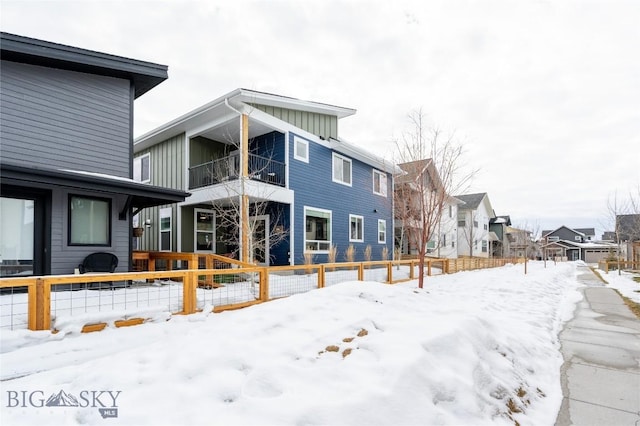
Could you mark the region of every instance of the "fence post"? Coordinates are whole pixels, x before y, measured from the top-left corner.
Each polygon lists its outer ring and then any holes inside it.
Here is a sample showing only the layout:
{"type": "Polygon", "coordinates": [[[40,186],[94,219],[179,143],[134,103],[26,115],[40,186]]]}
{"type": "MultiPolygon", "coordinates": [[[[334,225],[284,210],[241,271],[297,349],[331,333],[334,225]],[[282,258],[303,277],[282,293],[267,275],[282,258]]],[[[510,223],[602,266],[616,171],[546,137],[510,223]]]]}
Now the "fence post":
{"type": "Polygon", "coordinates": [[[322,263],[318,268],[318,278],[317,287],[320,288],[324,288],[325,286],[325,267],[322,263]]]}
{"type": "Polygon", "coordinates": [[[197,272],[185,272],[182,278],[183,280],[183,314],[191,314],[196,312],[197,302],[196,290],[197,276],[197,272]]]}
{"type": "Polygon", "coordinates": [[[358,266],[358,281],[364,281],[364,265],[363,263],[359,263],[358,266]]]}
{"type": "Polygon", "coordinates": [[[392,275],[392,271],[393,267],[392,266],[392,262],[387,262],[386,269],[387,267],[387,283],[391,284],[393,282],[392,275]]]}
{"type": "Polygon", "coordinates": [[[411,280],[415,279],[415,275],[414,271],[415,267],[414,265],[414,261],[411,261],[409,264],[410,269],[409,273],[409,277],[411,280]]]}
{"type": "Polygon", "coordinates": [[[266,267],[264,267],[260,269],[260,301],[265,302],[269,300],[269,282],[268,271],[266,267]]]}
{"type": "Polygon", "coordinates": [[[427,260],[427,275],[430,276],[432,275],[432,262],[431,260],[427,260]]]}
{"type": "Polygon", "coordinates": [[[51,285],[41,278],[37,278],[35,281],[35,285],[29,287],[28,300],[29,298],[28,313],[28,328],[33,331],[40,330],[50,330],[51,326],[51,305],[50,307],[51,297],[50,293],[51,289],[51,285]]]}

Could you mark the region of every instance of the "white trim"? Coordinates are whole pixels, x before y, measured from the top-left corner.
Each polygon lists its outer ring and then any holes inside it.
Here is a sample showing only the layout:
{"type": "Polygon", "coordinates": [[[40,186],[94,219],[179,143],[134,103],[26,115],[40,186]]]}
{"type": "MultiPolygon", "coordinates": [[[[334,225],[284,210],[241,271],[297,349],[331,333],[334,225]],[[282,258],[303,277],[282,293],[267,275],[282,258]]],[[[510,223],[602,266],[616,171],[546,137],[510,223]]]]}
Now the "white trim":
{"type": "Polygon", "coordinates": [[[364,217],[360,215],[349,214],[349,226],[348,230],[349,238],[349,242],[364,242],[364,217]],[[359,239],[353,239],[351,233],[351,223],[352,219],[360,219],[361,227],[360,232],[361,230],[361,238],[359,239]]]}
{"type": "Polygon", "coordinates": [[[378,225],[376,231],[376,237],[379,244],[386,244],[387,232],[387,227],[386,220],[384,219],[378,219],[378,225]],[[380,240],[380,224],[383,223],[384,223],[385,228],[384,231],[385,236],[384,240],[380,240]]]}
{"type": "MultiPolygon", "coordinates": [[[[303,252],[310,252],[318,254],[327,254],[330,250],[307,250],[306,224],[307,214],[307,210],[313,210],[318,212],[327,213],[329,214],[329,227],[328,232],[329,240],[322,240],[324,242],[328,243],[329,247],[331,247],[333,239],[333,232],[332,227],[333,223],[332,210],[323,209],[310,206],[303,206],[303,221],[304,231],[303,248],[303,252]]],[[[310,240],[313,241],[320,241],[320,240],[310,240]]]]}
{"type": "Polygon", "coordinates": [[[144,154],[136,157],[134,157],[133,163],[133,178],[134,182],[147,183],[151,182],[151,172],[152,174],[151,165],[151,154],[152,153],[148,152],[144,154]],[[148,158],[148,165],[149,175],[147,179],[143,179],[142,172],[143,168],[142,165],[144,158],[148,158]],[[136,179],[136,169],[140,170],[139,171],[139,179],[136,179]],[[138,167],[135,166],[138,164],[138,167]]]}
{"type": "Polygon", "coordinates": [[[374,168],[372,171],[372,189],[373,193],[380,196],[387,197],[388,191],[388,181],[387,174],[381,171],[374,168]],[[376,192],[375,188],[376,184],[376,175],[380,175],[380,188],[381,192],[376,192]]]}
{"type": "Polygon", "coordinates": [[[158,209],[158,251],[172,251],[172,247],[173,221],[173,211],[172,207],[167,207],[158,209]],[[169,249],[163,249],[162,244],[162,236],[163,232],[169,232],[169,249]],[[169,227],[167,231],[162,230],[162,218],[169,218],[169,227]]]}
{"type": "Polygon", "coordinates": [[[295,226],[295,209],[293,201],[290,205],[290,209],[289,226],[290,224],[289,233],[289,264],[294,266],[295,252],[295,236],[294,232],[295,226]]]}
{"type": "Polygon", "coordinates": [[[212,209],[194,208],[193,223],[193,253],[216,253],[215,241],[216,243],[216,226],[215,228],[216,218],[215,211],[212,209]],[[198,231],[197,226],[197,216],[200,212],[212,215],[212,231],[198,231]],[[198,232],[206,233],[211,235],[211,250],[197,250],[197,241],[198,232]]]}
{"type": "Polygon", "coordinates": [[[294,159],[307,163],[309,163],[309,141],[300,137],[296,135],[294,135],[293,139],[294,155],[294,159]],[[303,156],[298,153],[297,145],[298,147],[298,142],[299,142],[305,146],[306,150],[306,156],[303,156]]]}
{"type": "MultiPolygon", "coordinates": [[[[353,161],[349,158],[335,152],[332,152],[332,181],[343,185],[351,187],[353,182],[353,161]],[[349,163],[349,182],[344,182],[346,181],[336,179],[335,172],[335,162],[336,158],[345,161],[349,163]]],[[[342,176],[344,179],[344,167],[343,165],[342,176]]]]}
{"type": "Polygon", "coordinates": [[[285,188],[289,189],[289,173],[290,153],[290,141],[289,139],[291,134],[288,130],[284,132],[285,142],[285,188]]]}

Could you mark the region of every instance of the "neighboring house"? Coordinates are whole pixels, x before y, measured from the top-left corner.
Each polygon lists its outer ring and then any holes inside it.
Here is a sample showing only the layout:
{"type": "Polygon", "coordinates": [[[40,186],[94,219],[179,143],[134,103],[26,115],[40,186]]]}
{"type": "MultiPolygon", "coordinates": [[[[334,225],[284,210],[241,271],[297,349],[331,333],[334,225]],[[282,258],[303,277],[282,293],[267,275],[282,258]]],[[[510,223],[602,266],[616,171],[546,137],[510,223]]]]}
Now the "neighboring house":
{"type": "Polygon", "coordinates": [[[495,233],[489,230],[489,222],[495,215],[487,193],[478,193],[474,194],[457,195],[456,198],[464,202],[458,206],[457,228],[458,252],[458,256],[481,257],[490,257],[490,244],[498,239],[495,233]]]}
{"type": "Polygon", "coordinates": [[[431,226],[431,238],[427,243],[426,256],[441,258],[457,258],[457,207],[461,201],[445,193],[437,170],[431,158],[399,164],[401,172],[396,175],[394,190],[396,195],[395,206],[395,225],[396,247],[400,249],[401,254],[414,256],[418,254],[419,235],[422,230],[423,223],[431,226]]]}
{"type": "Polygon", "coordinates": [[[335,246],[338,252],[337,260],[344,260],[344,251],[352,244],[356,251],[356,259],[363,260],[366,246],[371,246],[372,259],[380,259],[385,248],[390,257],[393,247],[393,173],[397,168],[378,157],[339,138],[338,121],[355,113],[353,109],[244,89],[237,89],[136,139],[134,146],[135,155],[134,174],[140,181],[190,191],[192,195],[183,202],[143,211],[138,220],[152,225],[140,240],[140,247],[145,249],[222,254],[267,265],[303,264],[306,256],[313,256],[314,262],[326,262],[331,247],[335,246]]]}
{"type": "Polygon", "coordinates": [[[574,229],[566,226],[562,226],[552,231],[548,230],[544,230],[541,235],[541,239],[543,255],[548,258],[565,258],[571,261],[582,260],[588,263],[596,263],[612,254],[617,253],[616,245],[608,242],[598,242],[594,241],[595,232],[594,228],[580,228],[574,229]]]}
{"type": "Polygon", "coordinates": [[[1,276],[20,275],[71,274],[88,254],[99,251],[111,252],[119,258],[118,271],[128,271],[130,266],[132,234],[131,214],[135,209],[184,200],[186,193],[137,183],[132,180],[132,136],[134,100],[168,78],[166,66],[106,54],[10,34],[1,33],[0,96],[0,256],[1,276]]]}
{"type": "Polygon", "coordinates": [[[507,257],[516,257],[520,258],[524,257],[531,258],[535,258],[536,254],[536,245],[532,238],[532,232],[527,230],[520,229],[509,226],[506,230],[506,235],[509,242],[509,248],[507,252],[507,257]]]}
{"type": "Polygon", "coordinates": [[[512,226],[510,216],[506,215],[501,216],[496,216],[490,219],[489,224],[489,231],[494,233],[496,236],[496,240],[491,242],[491,257],[495,257],[502,258],[511,256],[510,251],[510,241],[508,237],[508,229],[512,226]]]}

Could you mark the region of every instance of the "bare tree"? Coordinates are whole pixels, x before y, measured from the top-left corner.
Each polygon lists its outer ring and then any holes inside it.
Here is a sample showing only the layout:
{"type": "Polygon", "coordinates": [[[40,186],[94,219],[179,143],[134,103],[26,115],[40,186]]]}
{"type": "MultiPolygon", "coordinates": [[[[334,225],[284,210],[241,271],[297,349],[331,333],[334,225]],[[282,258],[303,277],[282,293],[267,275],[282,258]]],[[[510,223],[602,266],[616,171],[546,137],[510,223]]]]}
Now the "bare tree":
{"type": "MultiPolygon", "coordinates": [[[[224,143],[229,147],[225,151],[225,155],[208,163],[205,174],[213,185],[211,205],[215,213],[217,231],[228,247],[228,253],[247,263],[267,263],[270,249],[284,241],[289,234],[289,230],[285,227],[283,207],[271,201],[271,196],[284,182],[284,165],[274,160],[273,152],[252,153],[249,147],[253,145],[249,137],[227,130],[224,143]],[[246,158],[242,158],[243,142],[249,146],[244,150],[246,158]]],[[[246,126],[248,127],[248,116],[246,126]]]]}
{"type": "Polygon", "coordinates": [[[607,222],[604,226],[609,226],[613,225],[614,230],[615,242],[617,246],[617,256],[616,254],[618,274],[621,274],[621,263],[624,243],[627,253],[630,249],[634,256],[636,243],[640,240],[640,185],[636,195],[631,191],[627,200],[619,198],[617,192],[607,198],[607,222]]]}
{"type": "Polygon", "coordinates": [[[463,150],[453,134],[446,135],[439,129],[427,125],[423,111],[419,109],[409,114],[410,129],[395,141],[397,156],[396,162],[404,173],[396,176],[394,196],[396,222],[400,229],[399,243],[401,248],[405,243],[416,249],[419,262],[418,286],[422,289],[424,280],[424,266],[429,242],[437,235],[445,208],[452,202],[451,194],[465,191],[476,171],[465,171],[462,164],[463,150]]]}

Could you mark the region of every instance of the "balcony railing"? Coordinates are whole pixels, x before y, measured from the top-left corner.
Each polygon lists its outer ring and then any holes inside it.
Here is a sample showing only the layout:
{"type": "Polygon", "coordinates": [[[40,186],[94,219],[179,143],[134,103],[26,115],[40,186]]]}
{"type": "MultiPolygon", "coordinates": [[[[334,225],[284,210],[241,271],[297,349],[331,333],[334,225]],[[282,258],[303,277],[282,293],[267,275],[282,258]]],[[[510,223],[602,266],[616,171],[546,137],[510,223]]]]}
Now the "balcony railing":
{"type": "MultiPolygon", "coordinates": [[[[233,155],[194,166],[189,168],[189,189],[195,189],[217,184],[238,179],[241,171],[240,163],[238,155],[233,155]]],[[[285,187],[285,164],[274,160],[253,154],[249,154],[249,179],[255,180],[282,187],[285,187]]]]}

